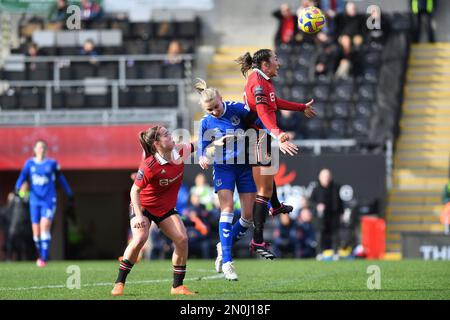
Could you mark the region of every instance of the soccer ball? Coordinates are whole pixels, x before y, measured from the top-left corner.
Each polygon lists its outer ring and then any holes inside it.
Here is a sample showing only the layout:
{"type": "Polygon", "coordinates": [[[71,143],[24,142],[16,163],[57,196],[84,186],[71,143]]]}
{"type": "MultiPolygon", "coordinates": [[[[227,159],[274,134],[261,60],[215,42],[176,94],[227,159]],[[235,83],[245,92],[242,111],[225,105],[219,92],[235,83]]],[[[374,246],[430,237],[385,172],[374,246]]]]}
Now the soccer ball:
{"type": "Polygon", "coordinates": [[[319,8],[314,7],[310,6],[303,9],[300,13],[298,20],[298,24],[300,29],[305,33],[312,34],[316,33],[321,30],[324,26],[326,21],[325,17],[319,8]]]}

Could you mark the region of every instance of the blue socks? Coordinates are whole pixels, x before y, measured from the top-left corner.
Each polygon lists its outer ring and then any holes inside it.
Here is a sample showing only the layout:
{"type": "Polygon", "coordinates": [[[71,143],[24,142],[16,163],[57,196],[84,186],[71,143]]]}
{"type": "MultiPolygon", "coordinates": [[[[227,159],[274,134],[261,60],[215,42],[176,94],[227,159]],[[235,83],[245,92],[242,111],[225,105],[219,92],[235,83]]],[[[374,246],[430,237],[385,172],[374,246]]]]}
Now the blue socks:
{"type": "Polygon", "coordinates": [[[232,261],[231,253],[233,238],[232,232],[233,228],[232,222],[234,217],[233,213],[222,212],[220,217],[219,224],[219,235],[222,248],[223,263],[232,261]]]}
{"type": "Polygon", "coordinates": [[[45,232],[41,234],[40,241],[40,257],[44,262],[48,261],[49,252],[51,239],[51,235],[49,232],[45,232]]]}

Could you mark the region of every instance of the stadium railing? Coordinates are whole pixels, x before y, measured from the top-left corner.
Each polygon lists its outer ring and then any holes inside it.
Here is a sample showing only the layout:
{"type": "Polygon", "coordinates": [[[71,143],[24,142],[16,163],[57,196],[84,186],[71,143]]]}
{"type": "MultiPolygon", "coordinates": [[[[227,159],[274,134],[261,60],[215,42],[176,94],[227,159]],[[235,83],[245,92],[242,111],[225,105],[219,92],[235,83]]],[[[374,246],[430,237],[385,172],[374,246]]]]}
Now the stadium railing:
{"type": "MultiPolygon", "coordinates": [[[[186,90],[191,74],[193,55],[183,54],[179,56],[182,62],[183,70],[182,74],[175,78],[148,77],[136,79],[127,77],[127,65],[130,61],[139,63],[154,62],[161,65],[167,57],[163,54],[149,55],[91,56],[56,56],[26,57],[22,55],[12,55],[7,58],[2,70],[15,74],[26,72],[28,63],[51,63],[51,80],[24,80],[18,81],[2,78],[1,87],[1,116],[0,125],[19,125],[101,123],[105,124],[118,123],[131,123],[162,120],[173,128],[177,125],[176,118],[180,114],[185,125],[190,119],[185,107],[186,102],[186,90]],[[87,77],[81,80],[61,80],[61,66],[65,66],[75,63],[85,63],[87,67],[93,60],[98,64],[104,63],[117,64],[117,77],[105,77],[99,76],[87,77]],[[87,102],[72,109],[56,105],[53,99],[55,94],[69,88],[84,88],[79,93],[88,97],[91,90],[91,96],[96,94],[95,89],[99,89],[100,95],[106,99],[100,103],[106,104],[99,108],[91,105],[87,102]],[[166,92],[162,99],[150,99],[146,101],[140,101],[140,105],[133,105],[134,99],[122,98],[125,89],[139,87],[171,87],[171,91],[166,92]],[[43,94],[42,102],[34,102],[28,108],[15,101],[8,109],[3,98],[11,88],[16,89],[30,90],[30,88],[43,94]],[[162,101],[169,98],[170,102],[162,101]],[[26,110],[14,110],[22,108],[26,110]]],[[[29,101],[33,97],[32,93],[26,97],[29,101]]],[[[35,99],[39,100],[39,95],[35,95],[35,99]]],[[[19,75],[19,79],[24,77],[19,75]]]]}

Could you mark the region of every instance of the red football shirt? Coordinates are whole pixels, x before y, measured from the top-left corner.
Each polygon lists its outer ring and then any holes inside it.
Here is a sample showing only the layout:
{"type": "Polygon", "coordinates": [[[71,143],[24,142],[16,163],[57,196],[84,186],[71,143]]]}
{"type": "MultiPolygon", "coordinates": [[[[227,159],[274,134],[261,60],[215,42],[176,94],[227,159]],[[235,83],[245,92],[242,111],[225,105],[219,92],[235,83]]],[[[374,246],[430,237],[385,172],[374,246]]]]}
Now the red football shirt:
{"type": "Polygon", "coordinates": [[[153,156],[148,157],[142,161],[135,179],[134,184],[141,188],[140,197],[141,206],[154,216],[162,216],[175,207],[179,190],[182,183],[184,171],[184,165],[183,148],[180,151],[174,150],[172,156],[174,161],[170,162],[157,153],[153,156]]]}
{"type": "Polygon", "coordinates": [[[276,96],[274,87],[271,79],[260,70],[255,68],[253,72],[249,75],[245,89],[244,98],[245,103],[250,107],[251,111],[256,112],[265,126],[269,131],[278,130],[280,135],[282,132],[276,122],[276,110],[279,109],[295,111],[304,111],[305,107],[305,104],[286,101],[276,96]]]}

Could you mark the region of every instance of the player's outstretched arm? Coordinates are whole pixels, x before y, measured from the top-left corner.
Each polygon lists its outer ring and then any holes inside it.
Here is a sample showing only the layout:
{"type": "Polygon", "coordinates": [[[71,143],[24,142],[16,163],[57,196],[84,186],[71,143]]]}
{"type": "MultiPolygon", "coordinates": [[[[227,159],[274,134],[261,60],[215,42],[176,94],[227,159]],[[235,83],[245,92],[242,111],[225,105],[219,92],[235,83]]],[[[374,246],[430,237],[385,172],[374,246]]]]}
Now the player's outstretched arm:
{"type": "Polygon", "coordinates": [[[313,107],[314,99],[311,99],[307,104],[291,102],[277,97],[276,96],[276,101],[278,109],[284,110],[295,111],[300,111],[304,112],[306,117],[311,118],[315,117],[316,113],[313,107]]]}

